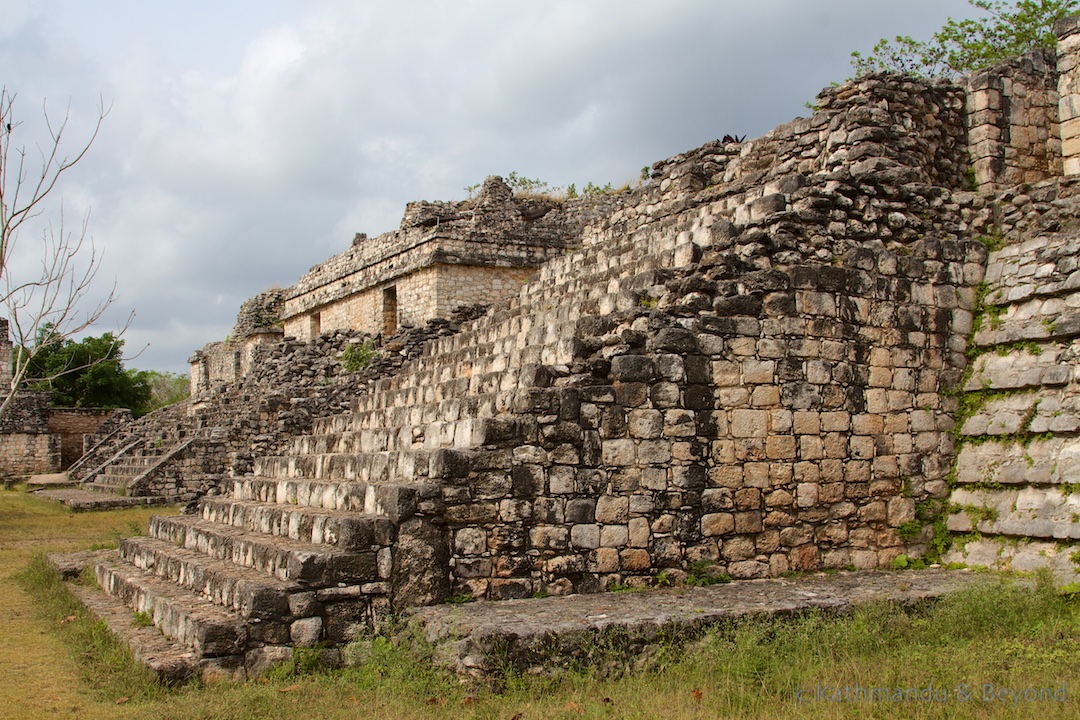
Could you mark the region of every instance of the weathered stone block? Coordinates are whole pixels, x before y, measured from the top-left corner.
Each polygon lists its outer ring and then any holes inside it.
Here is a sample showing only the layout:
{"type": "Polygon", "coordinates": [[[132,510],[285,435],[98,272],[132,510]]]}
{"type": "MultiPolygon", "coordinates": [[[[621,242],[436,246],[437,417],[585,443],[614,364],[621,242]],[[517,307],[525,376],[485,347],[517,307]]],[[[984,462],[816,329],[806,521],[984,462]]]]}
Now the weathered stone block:
{"type": "Polygon", "coordinates": [[[595,516],[596,522],[604,524],[621,524],[627,521],[629,513],[629,498],[625,496],[619,496],[603,495],[598,498],[596,502],[595,516]]]}
{"type": "Polygon", "coordinates": [[[571,526],[570,533],[571,542],[574,547],[586,549],[595,549],[600,547],[600,526],[593,524],[577,524],[571,526]]]}
{"type": "Polygon", "coordinates": [[[664,433],[664,413],[654,409],[641,409],[631,411],[628,416],[627,428],[631,437],[641,439],[653,439],[658,438],[664,433]]]}
{"type": "Polygon", "coordinates": [[[633,465],[637,463],[637,449],[635,441],[631,439],[614,439],[612,440],[604,440],[602,444],[602,460],[605,465],[620,466],[633,465]]]}
{"type": "Polygon", "coordinates": [[[533,546],[540,549],[561,550],[565,550],[567,546],[569,536],[569,532],[567,528],[560,526],[538,526],[530,529],[530,541],[533,546]]]}
{"type": "Polygon", "coordinates": [[[600,529],[600,545],[604,547],[624,547],[628,544],[629,538],[629,529],[627,525],[603,525],[600,529]]]}

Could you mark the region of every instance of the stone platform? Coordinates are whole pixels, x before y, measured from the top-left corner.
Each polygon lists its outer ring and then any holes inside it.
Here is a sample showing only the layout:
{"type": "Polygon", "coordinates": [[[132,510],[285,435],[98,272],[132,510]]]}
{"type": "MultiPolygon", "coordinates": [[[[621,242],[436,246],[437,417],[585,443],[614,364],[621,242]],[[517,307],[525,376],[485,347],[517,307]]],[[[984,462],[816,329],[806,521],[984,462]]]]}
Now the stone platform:
{"type": "Polygon", "coordinates": [[[797,577],[738,581],[706,587],[673,587],[634,592],[620,592],[423,607],[411,611],[408,626],[436,648],[435,660],[464,678],[489,678],[510,670],[530,674],[541,674],[576,664],[594,665],[599,661],[624,658],[624,665],[646,664],[660,642],[678,644],[696,639],[711,626],[741,618],[791,615],[812,610],[843,612],[864,604],[885,601],[911,606],[972,585],[985,577],[963,570],[928,570],[822,573],[797,577]]]}
{"type": "Polygon", "coordinates": [[[43,498],[60,502],[77,512],[82,511],[109,510],[128,507],[157,506],[166,505],[170,503],[170,498],[159,496],[124,496],[90,491],[79,488],[59,488],[57,489],[38,490],[35,494],[43,498]]]}

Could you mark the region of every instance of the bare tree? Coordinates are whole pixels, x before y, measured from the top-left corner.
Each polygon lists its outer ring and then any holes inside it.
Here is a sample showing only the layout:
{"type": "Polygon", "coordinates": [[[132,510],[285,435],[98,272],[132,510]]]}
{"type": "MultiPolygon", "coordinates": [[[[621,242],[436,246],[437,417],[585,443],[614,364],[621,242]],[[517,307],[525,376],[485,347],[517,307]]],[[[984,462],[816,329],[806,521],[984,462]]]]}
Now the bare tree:
{"type": "MultiPolygon", "coordinates": [[[[22,123],[15,114],[16,93],[0,88],[0,301],[6,309],[14,349],[10,376],[0,367],[0,377],[11,380],[0,388],[0,417],[8,409],[15,394],[26,380],[33,357],[43,350],[72,338],[97,322],[116,298],[115,285],[102,299],[83,308],[102,260],[88,232],[89,209],[73,230],[66,219],[62,200],[53,218],[42,221],[39,269],[19,278],[14,267],[23,229],[45,213],[52,195],[62,177],[85,157],[109,112],[102,101],[98,107],[96,120],[88,138],[68,149],[67,129],[71,115],[69,106],[61,116],[51,116],[47,105],[43,105],[45,135],[41,143],[29,143],[17,138],[22,123]]],[[[66,373],[80,368],[66,368],[66,373]]]]}

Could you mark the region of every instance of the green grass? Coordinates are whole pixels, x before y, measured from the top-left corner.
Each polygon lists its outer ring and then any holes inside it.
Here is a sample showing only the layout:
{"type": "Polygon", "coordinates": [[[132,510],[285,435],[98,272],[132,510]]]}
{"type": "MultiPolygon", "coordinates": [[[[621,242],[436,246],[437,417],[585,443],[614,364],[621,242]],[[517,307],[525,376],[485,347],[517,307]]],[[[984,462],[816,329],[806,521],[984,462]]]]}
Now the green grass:
{"type": "Polygon", "coordinates": [[[258,681],[165,689],[155,686],[103,628],[85,615],[38,554],[44,550],[102,543],[152,511],[71,514],[23,493],[4,491],[0,498],[0,579],[19,580],[0,584],[0,609],[5,646],[0,665],[7,678],[0,703],[7,717],[151,718],[155,720],[293,718],[706,718],[1071,718],[1079,715],[1075,693],[1080,693],[1080,600],[1059,594],[1045,580],[1034,588],[988,573],[981,584],[932,604],[905,610],[889,605],[872,605],[842,617],[819,611],[793,618],[748,620],[718,627],[694,644],[623,657],[609,648],[598,648],[595,668],[579,668],[552,679],[510,674],[497,692],[467,685],[437,669],[423,653],[414,657],[380,637],[350,646],[346,654],[363,664],[336,671],[318,670],[310,652],[258,681]],[[950,692],[944,703],[832,701],[836,688],[928,688],[950,692]],[[1017,689],[1067,686],[1068,702],[982,702],[979,692],[985,683],[1017,689]],[[964,703],[953,693],[962,683],[977,693],[964,703]]]}

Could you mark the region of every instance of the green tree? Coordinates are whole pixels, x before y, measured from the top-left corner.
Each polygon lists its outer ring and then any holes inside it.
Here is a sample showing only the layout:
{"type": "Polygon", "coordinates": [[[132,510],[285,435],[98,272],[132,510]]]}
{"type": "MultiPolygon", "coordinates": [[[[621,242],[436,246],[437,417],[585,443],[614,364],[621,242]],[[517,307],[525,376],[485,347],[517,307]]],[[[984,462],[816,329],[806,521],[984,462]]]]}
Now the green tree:
{"type": "Polygon", "coordinates": [[[182,401],[190,395],[190,379],[188,375],[180,373],[170,372],[127,370],[136,382],[145,382],[150,387],[150,398],[145,411],[149,412],[182,401]]]}
{"type": "Polygon", "coordinates": [[[967,0],[971,6],[986,14],[982,17],[957,20],[951,19],[928,41],[920,41],[907,36],[896,36],[894,40],[882,39],[875,45],[870,55],[865,57],[858,52],[852,52],[852,63],[858,75],[877,72],[895,72],[927,77],[956,77],[1026,53],[1039,47],[1054,47],[1056,41],[1053,28],[1055,21],[1076,13],[1080,5],[1080,0],[1020,0],[1016,2],[1005,2],[1001,0],[967,0]]]}
{"type": "Polygon", "coordinates": [[[47,326],[40,331],[27,371],[27,384],[32,389],[50,391],[53,405],[61,407],[128,407],[136,415],[144,414],[148,409],[151,398],[151,390],[149,380],[139,373],[129,373],[124,370],[122,358],[123,340],[108,332],[98,337],[87,337],[80,341],[68,340],[56,343],[51,337],[51,326],[47,326]]]}

